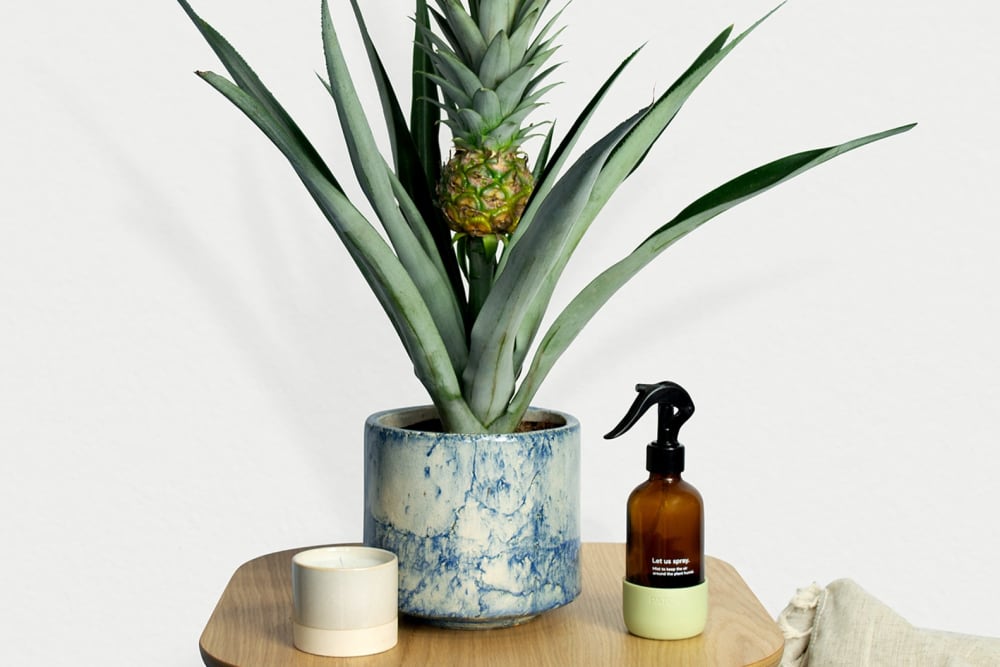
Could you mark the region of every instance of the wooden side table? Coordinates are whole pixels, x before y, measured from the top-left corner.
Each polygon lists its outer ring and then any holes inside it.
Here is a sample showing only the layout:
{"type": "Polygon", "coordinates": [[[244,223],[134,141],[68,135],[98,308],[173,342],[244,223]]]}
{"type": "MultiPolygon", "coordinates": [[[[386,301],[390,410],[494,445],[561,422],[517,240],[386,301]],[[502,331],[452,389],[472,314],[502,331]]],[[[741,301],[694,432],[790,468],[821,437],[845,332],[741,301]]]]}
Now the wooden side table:
{"type": "Polygon", "coordinates": [[[494,630],[443,630],[400,618],[399,642],[394,649],[378,655],[353,658],[327,658],[296,651],[292,643],[290,558],[302,548],[280,552],[253,559],[236,570],[200,638],[201,655],[207,667],[305,667],[347,665],[366,667],[445,665],[512,667],[525,664],[532,667],[666,665],[673,667],[731,667],[740,665],[766,667],[779,664],[783,649],[783,635],[731,564],[707,557],[710,606],[706,631],[699,637],[678,641],[650,641],[627,634],[621,614],[621,581],[624,574],[624,544],[586,543],[582,547],[583,593],[572,603],[517,627],[494,630]]]}

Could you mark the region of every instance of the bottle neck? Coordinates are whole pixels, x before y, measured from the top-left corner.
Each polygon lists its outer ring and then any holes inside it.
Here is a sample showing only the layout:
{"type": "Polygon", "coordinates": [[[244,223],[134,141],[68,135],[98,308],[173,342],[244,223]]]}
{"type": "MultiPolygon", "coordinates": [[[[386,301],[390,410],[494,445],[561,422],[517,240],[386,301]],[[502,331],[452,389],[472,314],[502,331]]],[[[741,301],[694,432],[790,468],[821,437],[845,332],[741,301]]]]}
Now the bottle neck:
{"type": "Polygon", "coordinates": [[[685,469],[684,446],[665,447],[660,446],[655,443],[651,443],[646,450],[646,467],[647,471],[654,472],[665,475],[668,474],[678,474],[685,469]]]}

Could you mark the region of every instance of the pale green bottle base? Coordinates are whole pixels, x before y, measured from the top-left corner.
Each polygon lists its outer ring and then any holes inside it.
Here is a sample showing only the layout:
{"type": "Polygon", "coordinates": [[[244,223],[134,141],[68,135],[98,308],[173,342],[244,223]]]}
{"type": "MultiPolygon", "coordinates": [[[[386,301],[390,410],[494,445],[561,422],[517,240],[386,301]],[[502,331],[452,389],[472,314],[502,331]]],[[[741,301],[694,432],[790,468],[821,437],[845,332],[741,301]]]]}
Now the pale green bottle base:
{"type": "Polygon", "coordinates": [[[675,640],[693,637],[702,633],[706,625],[708,610],[708,588],[707,581],[692,587],[674,589],[645,587],[633,584],[623,579],[623,613],[626,626],[630,633],[645,638],[663,640],[675,640]]]}

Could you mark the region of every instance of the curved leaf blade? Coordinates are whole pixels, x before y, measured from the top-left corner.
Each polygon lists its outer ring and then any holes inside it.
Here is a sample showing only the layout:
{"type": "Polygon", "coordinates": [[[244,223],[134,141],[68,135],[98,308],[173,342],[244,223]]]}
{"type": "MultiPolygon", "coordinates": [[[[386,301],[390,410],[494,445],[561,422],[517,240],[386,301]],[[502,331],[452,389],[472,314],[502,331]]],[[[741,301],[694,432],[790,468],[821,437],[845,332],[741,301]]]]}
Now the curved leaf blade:
{"type": "Polygon", "coordinates": [[[333,175],[315,149],[307,139],[304,134],[243,58],[220,33],[198,15],[186,0],[178,0],[180,5],[225,67],[236,84],[266,110],[272,119],[281,125],[296,142],[301,146],[303,154],[336,188],[341,189],[333,175]]]}
{"type": "Polygon", "coordinates": [[[910,130],[915,124],[910,124],[850,141],[836,146],[799,153],[779,159],[750,171],[724,184],[694,202],[657,230],[629,255],[603,272],[582,290],[566,307],[553,323],[540,343],[528,372],[505,417],[495,427],[508,429],[528,406],[538,388],[558,358],[603,305],[637,273],[676,241],[709,220],[739,204],[839,155],[876,141],[910,130]]]}
{"type": "MultiPolygon", "coordinates": [[[[416,137],[410,132],[396,94],[369,32],[357,0],[350,0],[359,27],[377,86],[392,147],[396,173],[408,196],[420,212],[420,217],[405,216],[428,256],[449,278],[456,303],[463,307],[465,296],[458,265],[451,247],[451,234],[433,202],[432,190],[440,168],[440,149],[437,143],[437,125],[432,111],[430,117],[424,118],[428,102],[415,96],[412,105],[415,125],[420,134],[416,137]]],[[[414,69],[414,90],[420,95],[436,95],[434,84],[414,69]]],[[[415,67],[426,62],[430,68],[429,61],[421,49],[414,46],[415,67]]],[[[423,5],[424,21],[427,14],[426,1],[418,2],[418,18],[421,14],[419,5],[423,5]]],[[[415,39],[420,39],[419,29],[415,39]]]]}
{"type": "Polygon", "coordinates": [[[517,332],[523,319],[552,265],[561,252],[568,236],[567,230],[574,225],[589,199],[591,191],[608,155],[639,118],[639,114],[622,123],[589,149],[559,181],[540,205],[537,220],[528,231],[523,243],[506,250],[507,270],[498,277],[471,331],[469,362],[463,375],[464,393],[472,410],[482,422],[488,425],[503,413],[514,393],[516,377],[514,354],[517,332]]]}
{"type": "Polygon", "coordinates": [[[647,108],[644,116],[613,151],[594,188],[593,194],[577,224],[572,230],[573,237],[566,246],[566,250],[549,274],[518,334],[516,366],[520,368],[536,336],[556,285],[572,254],[592,222],[623,181],[632,173],[696,89],[725,57],[757,27],[778,9],[777,7],[727,44],[733,26],[725,29],[706,47],[678,79],[654,104],[647,108]]]}
{"type": "MultiPolygon", "coordinates": [[[[440,263],[435,263],[431,257],[438,257],[436,248],[428,253],[408,223],[397,202],[390,178],[352,81],[329,10],[327,0],[322,1],[322,35],[329,79],[329,90],[335,102],[344,136],[359,183],[375,210],[401,262],[418,287],[433,315],[438,328],[447,345],[450,360],[456,370],[463,368],[467,361],[466,329],[462,310],[440,263]]],[[[427,234],[426,225],[416,230],[427,234]]]]}
{"type": "Polygon", "coordinates": [[[305,153],[304,148],[280,121],[272,117],[267,109],[248,93],[224,78],[206,71],[200,75],[248,116],[286,157],[342,241],[388,316],[414,364],[414,371],[427,390],[445,422],[463,430],[482,431],[483,427],[474,417],[462,397],[458,379],[448,359],[447,350],[430,311],[416,286],[399,260],[379,234],[342,193],[318,170],[305,153]]]}
{"type": "MultiPolygon", "coordinates": [[[[615,81],[637,55],[642,47],[631,53],[614,71],[594,95],[574,122],[569,131],[553,153],[549,156],[553,136],[554,124],[550,129],[536,166],[535,187],[528,205],[508,245],[508,250],[512,249],[527,232],[532,223],[536,211],[553,187],[560,171],[568,158],[570,151],[575,147],[589,121],[615,81]]],[[[502,273],[506,265],[506,258],[509,253],[505,252],[498,269],[498,274],[502,273]]]]}
{"type": "Polygon", "coordinates": [[[426,0],[417,0],[416,5],[414,43],[411,69],[412,75],[412,95],[410,117],[410,126],[416,152],[422,164],[428,183],[428,187],[431,191],[438,180],[442,161],[439,140],[439,129],[440,111],[429,100],[438,100],[438,92],[434,82],[425,74],[433,71],[433,64],[428,54],[430,46],[427,34],[429,30],[429,13],[426,0]]]}

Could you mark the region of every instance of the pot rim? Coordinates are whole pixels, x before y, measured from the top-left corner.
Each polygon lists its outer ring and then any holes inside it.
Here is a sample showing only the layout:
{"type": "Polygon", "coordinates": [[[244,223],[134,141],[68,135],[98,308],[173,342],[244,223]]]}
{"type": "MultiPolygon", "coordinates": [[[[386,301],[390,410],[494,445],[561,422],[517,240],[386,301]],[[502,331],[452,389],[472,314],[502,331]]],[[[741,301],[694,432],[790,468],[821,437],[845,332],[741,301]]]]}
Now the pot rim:
{"type": "Polygon", "coordinates": [[[454,436],[464,438],[483,436],[489,438],[526,436],[535,433],[545,433],[549,434],[579,430],[580,426],[579,420],[573,415],[557,410],[532,406],[525,412],[525,418],[532,421],[542,421],[553,418],[564,423],[556,426],[530,431],[509,433],[491,433],[475,434],[459,432],[435,431],[427,431],[410,428],[404,424],[413,424],[438,417],[437,407],[431,405],[420,405],[384,410],[370,415],[366,420],[366,427],[383,429],[390,431],[403,431],[413,434],[425,434],[436,437],[454,436]]]}

